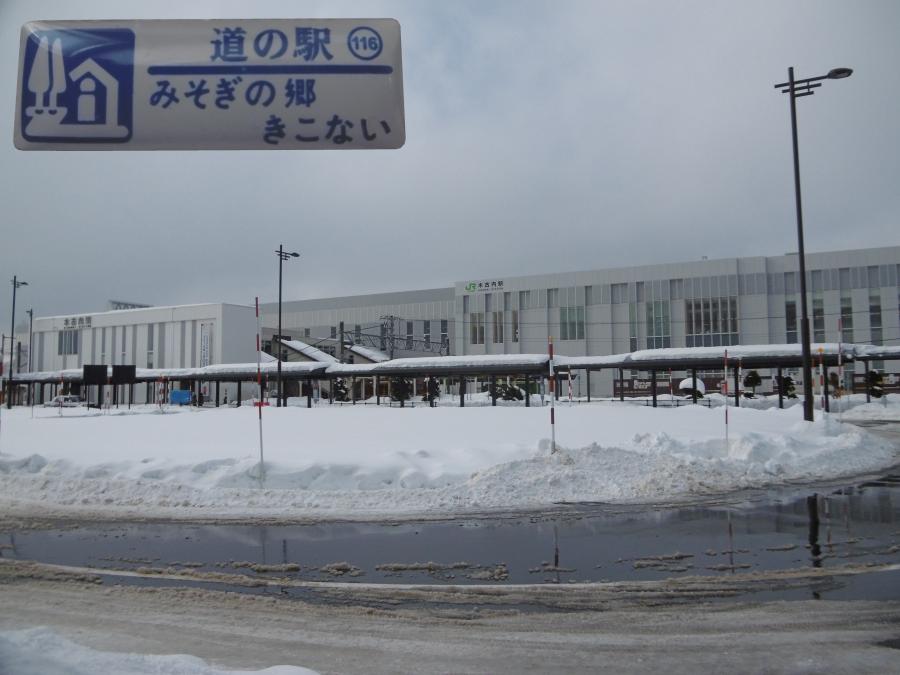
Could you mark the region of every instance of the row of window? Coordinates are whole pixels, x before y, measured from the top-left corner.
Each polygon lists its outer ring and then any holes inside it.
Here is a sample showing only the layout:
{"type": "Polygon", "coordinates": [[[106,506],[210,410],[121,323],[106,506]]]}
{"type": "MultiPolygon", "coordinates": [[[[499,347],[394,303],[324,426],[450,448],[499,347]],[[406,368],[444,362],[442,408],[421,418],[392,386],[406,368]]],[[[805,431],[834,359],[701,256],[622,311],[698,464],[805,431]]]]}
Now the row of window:
{"type": "MultiPolygon", "coordinates": [[[[765,294],[791,294],[799,292],[799,273],[794,271],[783,273],[758,273],[719,275],[678,279],[644,281],[519,291],[502,293],[502,310],[549,308],[673,300],[765,294]]],[[[807,285],[809,291],[845,290],[896,286],[900,277],[900,265],[887,265],[811,270],[807,271],[807,285]]],[[[490,302],[500,302],[500,293],[484,293],[464,297],[464,314],[476,311],[489,312],[497,307],[490,307],[490,302]]]]}
{"type": "MultiPolygon", "coordinates": [[[[870,334],[870,340],[872,344],[879,345],[883,343],[883,325],[881,292],[879,288],[870,288],[868,307],[870,334]]],[[[854,342],[854,314],[852,306],[852,299],[850,295],[842,295],[840,301],[839,328],[841,342],[854,342]]],[[[826,341],[824,302],[821,291],[815,291],[812,295],[812,342],[822,342],[826,341]]],[[[791,343],[798,343],[798,301],[794,299],[785,301],[786,335],[786,342],[791,343]]],[[[900,306],[900,292],[898,292],[898,306],[900,306]]]]}

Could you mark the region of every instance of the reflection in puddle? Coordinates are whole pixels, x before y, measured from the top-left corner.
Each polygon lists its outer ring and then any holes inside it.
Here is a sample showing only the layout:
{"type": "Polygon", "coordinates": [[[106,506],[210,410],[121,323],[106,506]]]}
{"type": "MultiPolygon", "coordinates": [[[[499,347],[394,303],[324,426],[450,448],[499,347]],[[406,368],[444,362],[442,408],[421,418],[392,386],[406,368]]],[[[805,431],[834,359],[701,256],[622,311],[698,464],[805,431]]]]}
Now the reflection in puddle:
{"type": "MultiPolygon", "coordinates": [[[[599,508],[548,518],[526,515],[511,519],[388,524],[334,523],[311,525],[194,525],[163,523],[99,525],[0,533],[0,557],[100,568],[203,574],[237,573],[265,578],[382,583],[554,583],[652,580],[689,575],[718,575],[806,567],[823,568],[850,563],[900,563],[900,481],[896,475],[824,493],[776,492],[736,505],[698,505],[666,508],[640,507],[599,508]]],[[[824,585],[813,597],[900,598],[900,586],[883,581],[842,581],[824,585]]]]}

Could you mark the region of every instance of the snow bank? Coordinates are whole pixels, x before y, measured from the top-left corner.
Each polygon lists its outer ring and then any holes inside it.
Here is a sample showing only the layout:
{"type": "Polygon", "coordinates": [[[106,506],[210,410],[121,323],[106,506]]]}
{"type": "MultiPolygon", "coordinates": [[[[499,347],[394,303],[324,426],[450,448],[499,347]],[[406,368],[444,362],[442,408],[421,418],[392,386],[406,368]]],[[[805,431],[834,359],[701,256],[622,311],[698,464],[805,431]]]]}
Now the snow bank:
{"type": "Polygon", "coordinates": [[[83,409],[37,409],[33,420],[27,408],[4,412],[0,467],[0,511],[9,514],[46,514],[183,517],[373,518],[541,508],[559,501],[659,502],[785,482],[822,480],[880,470],[897,462],[897,448],[857,427],[838,423],[836,414],[805,424],[800,406],[785,410],[730,409],[730,444],[724,444],[724,410],[697,406],[663,409],[610,402],[556,407],[558,452],[549,454],[549,411],[543,407],[391,408],[371,406],[338,406],[266,408],[264,414],[265,472],[259,470],[257,411],[250,407],[194,410],[186,407],[161,414],[148,407],[106,415],[83,409]]]}
{"type": "Polygon", "coordinates": [[[151,655],[97,651],[71,641],[47,628],[34,628],[25,630],[0,632],[0,672],[21,675],[96,675],[100,673],[114,673],[118,675],[158,675],[162,673],[175,673],[185,675],[317,675],[316,671],[298,667],[281,665],[253,671],[239,670],[228,670],[211,667],[202,659],[187,655],[151,655]]]}

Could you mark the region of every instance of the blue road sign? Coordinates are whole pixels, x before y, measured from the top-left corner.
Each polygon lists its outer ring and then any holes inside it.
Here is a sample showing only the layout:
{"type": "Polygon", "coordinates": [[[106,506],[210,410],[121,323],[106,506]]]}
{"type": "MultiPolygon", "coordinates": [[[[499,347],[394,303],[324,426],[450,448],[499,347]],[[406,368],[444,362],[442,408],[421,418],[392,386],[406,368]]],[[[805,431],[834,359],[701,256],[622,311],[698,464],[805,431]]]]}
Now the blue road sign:
{"type": "Polygon", "coordinates": [[[60,29],[34,31],[29,34],[24,45],[24,64],[20,95],[20,124],[23,138],[30,142],[73,143],[126,142],[131,139],[135,35],[130,29],[60,29]]]}
{"type": "Polygon", "coordinates": [[[399,23],[391,19],[232,20],[31,22],[22,26],[15,138],[15,147],[25,150],[281,149],[397,149],[405,143],[405,132],[399,23]]]}

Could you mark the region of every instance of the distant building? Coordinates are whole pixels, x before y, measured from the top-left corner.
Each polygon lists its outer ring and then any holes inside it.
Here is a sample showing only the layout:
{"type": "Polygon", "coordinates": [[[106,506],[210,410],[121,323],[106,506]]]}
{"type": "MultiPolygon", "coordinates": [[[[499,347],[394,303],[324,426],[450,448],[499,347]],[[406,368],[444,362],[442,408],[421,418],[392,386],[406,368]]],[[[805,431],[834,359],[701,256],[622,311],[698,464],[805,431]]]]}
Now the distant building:
{"type": "MultiPolygon", "coordinates": [[[[256,361],[256,321],[254,307],[216,303],[118,310],[95,313],[82,313],[34,319],[34,352],[32,366],[34,371],[53,371],[76,368],[86,365],[135,365],[139,368],[187,368],[226,363],[248,363],[256,361]]],[[[136,389],[136,402],[142,402],[143,386],[136,389]]]]}
{"type": "MultiPolygon", "coordinates": [[[[287,302],[283,303],[282,332],[332,353],[342,321],[345,340],[389,353],[393,343],[395,356],[435,356],[424,347],[446,341],[450,355],[545,353],[548,336],[553,336],[556,353],[564,355],[604,355],[656,348],[800,342],[800,311],[798,257],[788,253],[782,256],[733,258],[513,277],[486,277],[456,282],[455,287],[287,302]]],[[[900,290],[900,246],[807,254],[807,285],[811,340],[815,342],[848,342],[900,345],[900,290]]],[[[261,305],[262,324],[271,336],[277,323],[277,304],[261,305]]],[[[591,379],[596,394],[612,392],[612,373],[606,372],[591,379]]],[[[896,381],[900,363],[873,364],[887,372],[890,381],[896,381]]]]}

